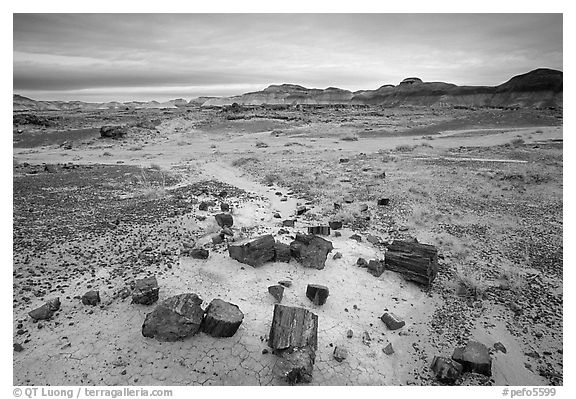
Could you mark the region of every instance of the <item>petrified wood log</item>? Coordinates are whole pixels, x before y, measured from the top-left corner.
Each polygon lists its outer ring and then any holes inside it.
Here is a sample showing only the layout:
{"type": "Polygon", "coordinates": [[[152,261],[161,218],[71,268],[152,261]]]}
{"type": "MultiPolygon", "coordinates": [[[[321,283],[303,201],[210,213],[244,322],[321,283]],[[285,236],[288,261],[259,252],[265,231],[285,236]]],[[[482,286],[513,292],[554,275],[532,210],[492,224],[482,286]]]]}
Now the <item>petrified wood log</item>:
{"type": "Polygon", "coordinates": [[[274,249],[275,253],[274,260],[277,262],[290,262],[291,256],[290,248],[289,245],[276,241],[274,245],[274,249]]]}
{"type": "Polygon", "coordinates": [[[432,283],[436,276],[438,269],[438,253],[436,247],[432,245],[422,244],[416,242],[406,241],[394,240],[392,244],[388,245],[385,260],[386,269],[400,273],[407,279],[428,286],[432,283]]]}
{"type": "Polygon", "coordinates": [[[274,308],[274,313],[268,341],[268,346],[277,350],[284,350],[298,348],[310,347],[315,351],[317,347],[318,316],[303,308],[296,307],[292,307],[276,304],[274,308]]]}
{"type": "Polygon", "coordinates": [[[274,260],[275,254],[275,241],[273,235],[266,235],[247,239],[237,242],[230,243],[228,248],[230,257],[237,260],[242,263],[248,264],[254,267],[260,266],[266,262],[274,260]]]}
{"type": "Polygon", "coordinates": [[[203,332],[215,337],[230,337],[234,335],[243,321],[244,315],[237,305],[232,304],[219,299],[214,299],[208,307],[201,327],[203,332]]]}
{"type": "Polygon", "coordinates": [[[160,303],[152,312],[147,315],[142,327],[142,335],[146,337],[153,337],[160,341],[175,341],[196,334],[201,326],[205,310],[201,309],[202,299],[195,294],[191,293],[177,295],[169,298],[160,303]]]}
{"type": "Polygon", "coordinates": [[[321,235],[329,236],[330,234],[330,227],[328,226],[310,226],[312,227],[308,227],[308,234],[321,235]]]}
{"type": "Polygon", "coordinates": [[[328,254],[333,248],[332,243],[320,237],[314,235],[298,234],[297,233],[295,241],[290,244],[290,248],[292,256],[306,267],[316,268],[320,270],[324,268],[326,259],[328,254]]]}
{"type": "Polygon", "coordinates": [[[159,287],[157,281],[155,277],[150,277],[141,279],[135,281],[135,286],[132,295],[132,303],[147,305],[155,303],[158,299],[159,291],[159,287]]]}

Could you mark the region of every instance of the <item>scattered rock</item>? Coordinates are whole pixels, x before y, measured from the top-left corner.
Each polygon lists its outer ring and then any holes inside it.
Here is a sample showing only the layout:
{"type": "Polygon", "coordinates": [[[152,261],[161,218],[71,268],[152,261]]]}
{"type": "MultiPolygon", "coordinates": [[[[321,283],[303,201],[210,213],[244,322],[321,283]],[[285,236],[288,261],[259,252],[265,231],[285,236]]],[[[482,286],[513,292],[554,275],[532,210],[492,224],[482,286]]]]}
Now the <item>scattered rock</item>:
{"type": "Polygon", "coordinates": [[[210,304],[206,310],[205,316],[201,326],[202,331],[214,337],[231,337],[235,334],[242,323],[244,315],[237,305],[218,299],[214,299],[210,304]]]}
{"type": "Polygon", "coordinates": [[[347,332],[347,338],[352,338],[353,336],[353,330],[349,329],[347,332]]]}
{"type": "Polygon", "coordinates": [[[214,216],[217,223],[220,227],[232,227],[234,222],[233,221],[233,216],[228,213],[221,213],[214,216]]]}
{"type": "Polygon", "coordinates": [[[291,287],[292,283],[292,281],[288,280],[282,280],[277,283],[283,286],[288,288],[291,287]]]}
{"type": "Polygon", "coordinates": [[[301,215],[308,211],[308,210],[306,206],[305,206],[302,205],[297,207],[296,212],[297,215],[301,215]]]}
{"type": "Polygon", "coordinates": [[[368,210],[368,205],[366,204],[361,204],[359,207],[360,212],[364,212],[368,210]]]}
{"type": "Polygon", "coordinates": [[[29,312],[29,316],[35,320],[47,320],[51,318],[54,314],[54,313],[60,309],[60,301],[58,297],[47,302],[41,306],[29,312]]]}
{"type": "Polygon", "coordinates": [[[379,237],[369,234],[366,236],[366,240],[370,243],[374,245],[376,245],[380,243],[381,241],[379,237]]]}
{"type": "Polygon", "coordinates": [[[279,285],[273,285],[268,287],[268,291],[276,300],[279,304],[282,300],[283,296],[284,288],[282,285],[278,284],[279,285]]]}
{"type": "Polygon", "coordinates": [[[380,198],[382,199],[378,199],[377,204],[380,206],[385,206],[389,205],[389,199],[387,198],[380,198]]]}
{"type": "Polygon", "coordinates": [[[348,350],[345,348],[340,346],[336,346],[333,353],[333,356],[336,361],[341,362],[347,358],[348,354],[348,350]]]}
{"type": "Polygon", "coordinates": [[[86,292],[82,297],[82,303],[85,305],[95,306],[101,302],[99,294],[99,291],[93,290],[86,292]]]}
{"type": "Polygon", "coordinates": [[[343,199],[344,202],[347,203],[353,203],[354,201],[353,197],[351,196],[345,196],[343,199]]]}
{"type": "Polygon", "coordinates": [[[341,237],[342,234],[338,231],[335,231],[334,234],[335,237],[341,237]]]}
{"type": "Polygon", "coordinates": [[[307,298],[311,300],[316,306],[323,305],[326,301],[329,294],[329,290],[326,286],[314,284],[308,284],[307,288],[306,293],[307,298]]]}
{"type": "Polygon", "coordinates": [[[132,293],[132,303],[146,305],[150,305],[154,303],[158,300],[159,288],[157,281],[155,277],[149,277],[141,279],[135,281],[135,285],[134,289],[132,293]]]}
{"type": "Polygon", "coordinates": [[[24,347],[19,343],[13,343],[13,350],[16,352],[20,352],[24,350],[24,347]]]}
{"type": "Polygon", "coordinates": [[[281,213],[276,213],[278,212],[274,213],[273,217],[275,218],[279,218],[278,219],[282,217],[280,214],[281,213]]]}
{"type": "Polygon", "coordinates": [[[338,230],[342,228],[343,224],[343,222],[339,221],[330,221],[329,224],[330,229],[334,230],[338,230]]]}
{"type": "Polygon", "coordinates": [[[230,257],[242,263],[248,264],[254,267],[260,266],[266,262],[271,261],[275,258],[275,241],[273,235],[264,235],[259,237],[246,239],[238,242],[230,243],[228,248],[230,257]]]}
{"type": "Polygon", "coordinates": [[[353,235],[349,237],[351,239],[356,241],[360,243],[361,241],[362,243],[362,238],[361,236],[357,234],[353,234],[353,235]]]}
{"type": "Polygon", "coordinates": [[[152,312],[147,315],[142,327],[142,335],[146,337],[154,338],[160,341],[176,341],[187,337],[196,334],[201,326],[205,310],[201,309],[202,299],[195,294],[191,293],[186,293],[174,296],[167,299],[160,303],[152,312]]]}
{"type": "Polygon", "coordinates": [[[394,350],[392,344],[393,343],[389,343],[382,349],[385,354],[389,356],[393,354],[394,354],[394,350]]]}
{"type": "Polygon", "coordinates": [[[229,204],[225,203],[221,203],[221,206],[220,207],[222,212],[230,212],[230,208],[229,204]]]}
{"type": "Polygon", "coordinates": [[[383,260],[370,260],[367,265],[367,266],[369,273],[370,273],[376,277],[380,277],[380,275],[384,272],[385,268],[385,261],[383,260]]]}
{"type": "Polygon", "coordinates": [[[440,382],[452,384],[458,379],[463,371],[463,366],[457,362],[451,359],[444,357],[435,356],[431,365],[431,370],[434,372],[435,376],[440,382]]]}
{"type": "Polygon", "coordinates": [[[364,345],[369,346],[370,346],[371,340],[371,338],[368,332],[366,331],[364,331],[362,335],[362,341],[364,345]]]}
{"type": "Polygon", "coordinates": [[[326,226],[315,226],[311,227],[308,227],[308,234],[321,235],[329,236],[330,234],[330,227],[326,226]]]}
{"type": "Polygon", "coordinates": [[[401,328],[405,325],[405,321],[400,318],[394,314],[392,313],[384,313],[381,317],[381,319],[386,325],[389,330],[396,330],[401,328]]]}
{"type": "Polygon", "coordinates": [[[368,262],[363,258],[358,258],[356,264],[358,267],[367,268],[368,266],[368,262]]]}
{"type": "Polygon", "coordinates": [[[339,163],[348,163],[349,161],[349,159],[347,158],[340,158],[339,161],[339,163]]]}
{"type": "Polygon", "coordinates": [[[207,249],[201,248],[194,248],[189,251],[190,256],[195,259],[208,259],[209,255],[209,251],[207,249]]]}
{"type": "Polygon", "coordinates": [[[483,344],[479,342],[470,340],[465,347],[460,347],[455,349],[451,359],[461,364],[466,372],[474,372],[488,376],[491,376],[492,372],[491,370],[492,362],[488,348],[483,344]]]}
{"type": "Polygon", "coordinates": [[[338,252],[336,252],[333,257],[333,260],[337,260],[342,258],[343,254],[342,256],[342,253],[338,252]]]}
{"type": "Polygon", "coordinates": [[[313,235],[297,234],[295,240],[290,245],[291,255],[305,267],[309,267],[318,269],[322,269],[325,267],[325,263],[328,253],[332,251],[333,247],[331,242],[317,236],[313,235]]]}
{"type": "Polygon", "coordinates": [[[288,219],[290,220],[284,220],[283,222],[283,226],[286,227],[294,227],[295,220],[294,220],[288,219]]]}

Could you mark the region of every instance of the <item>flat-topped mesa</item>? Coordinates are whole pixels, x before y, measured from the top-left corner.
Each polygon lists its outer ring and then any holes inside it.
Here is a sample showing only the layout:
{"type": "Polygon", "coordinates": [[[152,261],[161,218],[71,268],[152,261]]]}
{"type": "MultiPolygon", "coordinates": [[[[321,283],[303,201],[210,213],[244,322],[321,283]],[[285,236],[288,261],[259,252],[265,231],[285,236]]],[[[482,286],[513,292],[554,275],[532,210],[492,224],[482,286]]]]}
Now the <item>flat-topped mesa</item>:
{"type": "Polygon", "coordinates": [[[415,77],[414,77],[410,77],[405,79],[401,82],[400,81],[400,85],[409,85],[420,84],[424,82],[419,78],[415,77]]]}

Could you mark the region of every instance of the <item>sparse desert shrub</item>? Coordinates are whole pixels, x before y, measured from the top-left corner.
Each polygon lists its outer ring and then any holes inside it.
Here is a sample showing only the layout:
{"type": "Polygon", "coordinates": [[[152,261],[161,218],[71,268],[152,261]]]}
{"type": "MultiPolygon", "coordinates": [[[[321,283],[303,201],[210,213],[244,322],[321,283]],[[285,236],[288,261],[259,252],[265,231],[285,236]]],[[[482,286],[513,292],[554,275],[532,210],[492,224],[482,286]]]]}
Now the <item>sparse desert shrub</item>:
{"type": "Polygon", "coordinates": [[[487,288],[487,284],[485,279],[482,275],[477,269],[469,268],[465,272],[459,269],[456,273],[457,295],[467,297],[471,297],[475,299],[482,299],[487,288]]]}
{"type": "Polygon", "coordinates": [[[510,143],[512,146],[517,147],[518,147],[524,144],[525,143],[523,139],[521,138],[514,138],[510,143]]]}
{"type": "Polygon", "coordinates": [[[355,134],[348,134],[346,135],[341,137],[340,139],[343,141],[358,141],[358,136],[355,134]]]}
{"type": "Polygon", "coordinates": [[[422,147],[432,148],[434,147],[430,144],[425,142],[424,143],[420,143],[421,148],[422,147]]]}
{"type": "Polygon", "coordinates": [[[416,147],[411,145],[403,144],[395,147],[395,151],[400,152],[413,152],[416,147]]]}
{"type": "Polygon", "coordinates": [[[232,166],[239,167],[239,166],[243,166],[250,163],[259,163],[260,161],[259,159],[252,157],[242,157],[237,159],[232,162],[232,166]]]}
{"type": "Polygon", "coordinates": [[[127,149],[130,151],[139,151],[143,150],[143,146],[135,145],[137,146],[133,146],[127,149]]]}
{"type": "Polygon", "coordinates": [[[161,166],[158,164],[153,163],[150,165],[150,169],[159,171],[160,169],[161,171],[161,166]]]}
{"type": "Polygon", "coordinates": [[[266,143],[261,141],[258,141],[255,146],[258,148],[266,148],[270,146],[266,143]]]}
{"type": "Polygon", "coordinates": [[[106,156],[108,157],[113,155],[111,153],[106,151],[107,152],[105,152],[101,155],[106,156]]]}
{"type": "Polygon", "coordinates": [[[146,174],[145,169],[141,168],[140,176],[138,179],[138,183],[140,187],[137,194],[140,197],[149,200],[153,200],[162,198],[167,195],[167,191],[165,185],[165,175],[160,171],[161,183],[155,183],[150,180],[146,174]]]}
{"type": "Polygon", "coordinates": [[[354,222],[360,215],[358,211],[354,210],[347,209],[343,209],[339,211],[332,218],[332,220],[336,221],[340,221],[344,224],[348,224],[354,222]]]}
{"type": "Polygon", "coordinates": [[[263,180],[265,184],[279,184],[281,180],[280,176],[278,174],[274,173],[269,173],[265,175],[263,180]]]}

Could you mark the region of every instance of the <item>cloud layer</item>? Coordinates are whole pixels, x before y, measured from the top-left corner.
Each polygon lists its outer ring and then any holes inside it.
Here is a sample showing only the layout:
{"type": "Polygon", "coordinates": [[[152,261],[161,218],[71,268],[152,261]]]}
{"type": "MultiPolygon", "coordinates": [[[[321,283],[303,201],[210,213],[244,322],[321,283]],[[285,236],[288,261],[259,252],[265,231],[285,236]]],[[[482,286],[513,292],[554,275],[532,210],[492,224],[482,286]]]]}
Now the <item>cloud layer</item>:
{"type": "Polygon", "coordinates": [[[501,83],[513,76],[540,67],[562,69],[562,14],[79,14],[14,14],[14,92],[42,99],[82,99],[92,101],[146,99],[190,98],[201,95],[231,95],[262,88],[273,83],[294,83],[312,87],[334,86],[352,90],[376,88],[387,83],[396,84],[406,76],[417,76],[426,81],[444,81],[464,85],[493,85],[501,83]]]}

